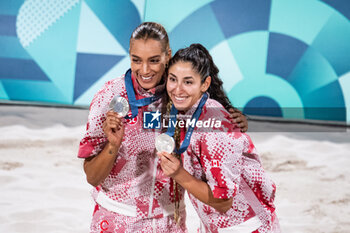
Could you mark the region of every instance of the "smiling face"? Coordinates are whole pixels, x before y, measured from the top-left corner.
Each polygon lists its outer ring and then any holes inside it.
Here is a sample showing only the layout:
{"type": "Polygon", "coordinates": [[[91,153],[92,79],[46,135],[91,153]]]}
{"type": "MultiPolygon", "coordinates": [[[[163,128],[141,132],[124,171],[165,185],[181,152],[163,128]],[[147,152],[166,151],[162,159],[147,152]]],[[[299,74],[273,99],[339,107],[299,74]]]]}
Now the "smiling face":
{"type": "Polygon", "coordinates": [[[167,91],[169,96],[173,102],[176,108],[181,111],[186,111],[192,107],[201,97],[204,92],[209,88],[211,79],[209,75],[202,84],[201,76],[194,70],[190,62],[185,62],[179,61],[171,66],[169,69],[167,83],[167,91]]]}
{"type": "Polygon", "coordinates": [[[169,60],[171,55],[170,48],[168,51],[164,51],[161,42],[153,39],[133,39],[131,42],[130,47],[131,69],[133,74],[136,78],[141,87],[147,90],[153,88],[160,82],[165,71],[165,67],[169,60]]]}

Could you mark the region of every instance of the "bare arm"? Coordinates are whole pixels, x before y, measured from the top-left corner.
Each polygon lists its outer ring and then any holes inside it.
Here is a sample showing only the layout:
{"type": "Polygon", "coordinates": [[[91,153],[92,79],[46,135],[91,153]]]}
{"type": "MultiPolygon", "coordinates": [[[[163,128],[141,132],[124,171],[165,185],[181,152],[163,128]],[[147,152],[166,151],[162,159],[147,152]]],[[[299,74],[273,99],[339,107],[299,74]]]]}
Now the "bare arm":
{"type": "Polygon", "coordinates": [[[84,164],[84,169],[88,183],[94,186],[97,186],[108,176],[112,169],[122,142],[122,140],[124,133],[124,128],[122,120],[116,113],[112,112],[108,112],[107,117],[103,125],[103,130],[107,137],[108,141],[103,150],[96,156],[91,157],[85,159],[84,164]]]}
{"type": "Polygon", "coordinates": [[[162,169],[166,175],[171,177],[184,188],[195,197],[202,202],[214,208],[219,212],[223,213],[230,209],[232,205],[232,198],[228,199],[219,199],[213,197],[212,191],[207,183],[194,177],[185,170],[181,165],[180,161],[172,155],[165,152],[158,153],[161,160],[161,165],[162,169]]]}

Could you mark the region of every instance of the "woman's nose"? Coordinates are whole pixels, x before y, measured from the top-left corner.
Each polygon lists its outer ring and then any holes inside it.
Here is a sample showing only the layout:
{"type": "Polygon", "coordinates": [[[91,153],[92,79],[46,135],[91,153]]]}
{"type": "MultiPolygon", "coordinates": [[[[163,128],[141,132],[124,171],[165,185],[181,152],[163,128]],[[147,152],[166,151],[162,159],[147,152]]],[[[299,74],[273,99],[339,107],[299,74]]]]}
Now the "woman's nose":
{"type": "Polygon", "coordinates": [[[176,87],[175,88],[175,92],[177,93],[181,93],[183,89],[183,88],[181,83],[177,83],[176,87]]]}
{"type": "Polygon", "coordinates": [[[143,75],[144,74],[148,74],[149,70],[149,66],[148,63],[143,63],[142,68],[143,75]]]}

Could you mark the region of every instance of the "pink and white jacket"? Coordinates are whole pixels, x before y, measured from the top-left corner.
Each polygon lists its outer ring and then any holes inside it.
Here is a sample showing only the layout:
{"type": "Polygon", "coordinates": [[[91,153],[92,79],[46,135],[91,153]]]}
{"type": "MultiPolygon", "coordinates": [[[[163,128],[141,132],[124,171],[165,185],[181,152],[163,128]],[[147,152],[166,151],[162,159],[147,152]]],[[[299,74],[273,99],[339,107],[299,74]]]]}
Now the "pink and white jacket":
{"type": "MultiPolygon", "coordinates": [[[[278,220],[275,213],[274,199],[276,187],[272,180],[268,177],[263,168],[254,146],[249,136],[245,133],[241,133],[238,127],[230,123],[228,114],[221,104],[209,98],[203,108],[199,121],[204,122],[208,120],[214,121],[214,119],[221,121],[221,126],[217,125],[211,128],[195,128],[191,138],[190,145],[182,155],[183,167],[193,176],[204,181],[210,186],[214,197],[224,199],[233,197],[233,203],[230,209],[224,214],[220,213],[210,206],[203,203],[190,194],[189,195],[190,199],[202,222],[200,232],[280,232],[279,227],[278,220]]],[[[183,117],[191,116],[198,104],[198,103],[185,113],[183,117]]]]}
{"type": "MultiPolygon", "coordinates": [[[[164,175],[155,152],[155,138],[159,132],[143,129],[143,112],[160,110],[161,99],[149,105],[139,108],[137,116],[131,120],[127,120],[124,137],[112,170],[106,179],[97,187],[93,191],[93,196],[97,204],[107,210],[111,213],[118,213],[114,216],[127,216],[136,220],[149,219],[158,219],[173,215],[174,211],[173,187],[171,179],[164,175]]],[[[102,129],[102,125],[105,119],[109,104],[113,97],[117,95],[128,98],[125,86],[124,76],[107,82],[102,89],[97,92],[92,101],[85,134],[80,143],[78,158],[87,158],[91,156],[98,155],[108,141],[102,129]]],[[[136,97],[137,99],[151,96],[159,92],[164,92],[164,85],[158,86],[151,91],[147,91],[141,88],[133,77],[133,81],[136,97]]],[[[183,198],[183,190],[180,195],[181,203],[180,210],[183,226],[180,228],[185,229],[184,223],[186,218],[184,209],[183,198]]],[[[168,224],[172,224],[168,220],[168,224]]]]}

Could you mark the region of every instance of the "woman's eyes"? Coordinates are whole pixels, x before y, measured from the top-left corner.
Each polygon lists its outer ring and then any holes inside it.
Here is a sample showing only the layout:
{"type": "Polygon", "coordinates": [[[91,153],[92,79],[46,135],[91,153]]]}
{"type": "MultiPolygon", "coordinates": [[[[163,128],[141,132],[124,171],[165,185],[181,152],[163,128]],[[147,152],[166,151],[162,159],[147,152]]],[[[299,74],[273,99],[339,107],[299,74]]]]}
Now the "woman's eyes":
{"type": "Polygon", "coordinates": [[[159,63],[161,61],[158,59],[153,59],[149,61],[152,63],[159,63]]]}
{"type": "MultiPolygon", "coordinates": [[[[185,85],[192,85],[193,83],[193,81],[183,81],[185,85]]],[[[175,82],[178,80],[174,79],[176,78],[170,77],[167,79],[171,82],[175,82]]]]}
{"type": "Polygon", "coordinates": [[[138,59],[133,59],[131,60],[135,63],[139,63],[142,62],[138,59]]]}
{"type": "MultiPolygon", "coordinates": [[[[158,59],[153,59],[149,61],[151,62],[150,63],[156,64],[160,62],[160,60],[158,59]]],[[[143,62],[139,59],[132,59],[132,62],[136,63],[140,63],[143,62]]]]}

